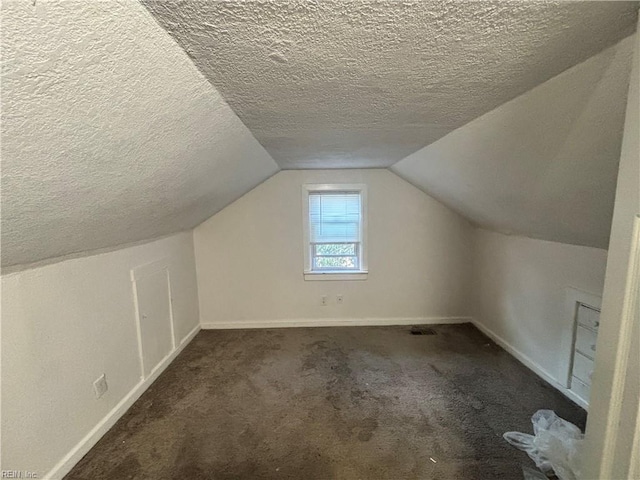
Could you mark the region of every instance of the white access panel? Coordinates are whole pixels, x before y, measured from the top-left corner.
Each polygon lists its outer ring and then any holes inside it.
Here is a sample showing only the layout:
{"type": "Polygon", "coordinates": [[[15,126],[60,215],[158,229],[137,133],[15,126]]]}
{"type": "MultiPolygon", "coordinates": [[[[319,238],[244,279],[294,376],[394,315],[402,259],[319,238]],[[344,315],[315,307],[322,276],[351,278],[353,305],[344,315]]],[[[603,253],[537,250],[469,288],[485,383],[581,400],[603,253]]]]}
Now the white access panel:
{"type": "Polygon", "coordinates": [[[141,365],[143,377],[147,378],[161,361],[174,350],[175,346],[171,307],[169,272],[165,264],[160,262],[140,267],[132,271],[132,277],[136,299],[141,365]]]}

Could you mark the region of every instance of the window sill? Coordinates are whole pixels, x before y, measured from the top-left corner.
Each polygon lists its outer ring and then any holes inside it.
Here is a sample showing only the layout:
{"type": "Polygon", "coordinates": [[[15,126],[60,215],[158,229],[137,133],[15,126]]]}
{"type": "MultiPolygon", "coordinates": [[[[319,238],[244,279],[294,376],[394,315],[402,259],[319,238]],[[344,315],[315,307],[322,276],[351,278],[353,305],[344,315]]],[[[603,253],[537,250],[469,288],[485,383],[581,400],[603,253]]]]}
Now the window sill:
{"type": "Polygon", "coordinates": [[[341,281],[362,280],[366,280],[368,275],[368,271],[348,271],[350,272],[338,271],[314,272],[308,271],[310,272],[304,272],[304,281],[341,281]]]}

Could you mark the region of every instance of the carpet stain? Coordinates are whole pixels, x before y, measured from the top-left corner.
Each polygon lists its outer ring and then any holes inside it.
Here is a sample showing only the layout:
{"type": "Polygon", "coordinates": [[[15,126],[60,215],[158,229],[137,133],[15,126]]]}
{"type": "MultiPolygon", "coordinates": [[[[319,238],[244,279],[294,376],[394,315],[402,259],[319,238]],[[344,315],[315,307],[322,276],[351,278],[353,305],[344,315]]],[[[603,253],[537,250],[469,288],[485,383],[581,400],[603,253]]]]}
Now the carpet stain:
{"type": "Polygon", "coordinates": [[[524,367],[470,324],[429,326],[436,335],[410,335],[405,327],[360,327],[253,330],[201,331],[168,368],[67,476],[67,480],[134,479],[310,479],[463,479],[475,480],[521,478],[521,465],[533,465],[525,454],[510,447],[500,436],[507,430],[531,431],[530,417],[539,408],[549,408],[584,429],[586,413],[524,367]]]}

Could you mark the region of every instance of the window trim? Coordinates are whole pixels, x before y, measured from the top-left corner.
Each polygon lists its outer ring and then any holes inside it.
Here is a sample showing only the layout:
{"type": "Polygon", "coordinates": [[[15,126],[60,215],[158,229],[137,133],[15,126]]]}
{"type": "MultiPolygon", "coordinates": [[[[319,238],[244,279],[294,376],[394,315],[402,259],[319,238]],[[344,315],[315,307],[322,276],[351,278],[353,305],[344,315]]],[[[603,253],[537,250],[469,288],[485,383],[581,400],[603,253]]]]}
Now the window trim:
{"type": "Polygon", "coordinates": [[[367,188],[366,184],[304,184],[302,187],[302,196],[304,268],[303,273],[305,280],[366,280],[368,273],[368,266],[367,255],[368,251],[367,232],[367,188]],[[360,245],[360,270],[326,270],[322,271],[312,270],[312,258],[310,236],[309,213],[309,194],[319,192],[357,192],[361,195],[360,236],[361,240],[360,245]]]}

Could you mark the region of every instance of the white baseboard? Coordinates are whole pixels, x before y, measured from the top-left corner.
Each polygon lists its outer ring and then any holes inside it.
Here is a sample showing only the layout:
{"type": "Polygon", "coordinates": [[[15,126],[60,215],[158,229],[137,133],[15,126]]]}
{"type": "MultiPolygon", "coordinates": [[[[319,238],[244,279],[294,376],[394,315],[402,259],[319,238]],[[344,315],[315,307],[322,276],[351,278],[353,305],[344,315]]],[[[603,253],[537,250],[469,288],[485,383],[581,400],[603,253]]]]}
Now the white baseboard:
{"type": "Polygon", "coordinates": [[[540,377],[565,396],[587,410],[588,405],[572,391],[566,388],[559,382],[555,376],[542,367],[528,356],[510,344],[503,338],[481,323],[475,317],[471,321],[476,327],[524,365],[540,377]]]}
{"type": "Polygon", "coordinates": [[[65,476],[100,439],[149,387],[196,335],[202,329],[198,324],[180,343],[175,350],[165,357],[146,379],[140,381],[107,415],[64,457],[43,477],[47,480],[58,480],[65,476]]]}
{"type": "Polygon", "coordinates": [[[444,324],[452,324],[467,323],[472,321],[471,317],[439,317],[417,318],[329,318],[307,319],[277,319],[243,320],[224,322],[203,322],[201,325],[202,329],[249,329],[272,328],[313,327],[360,326],[382,326],[405,325],[444,324]]]}

